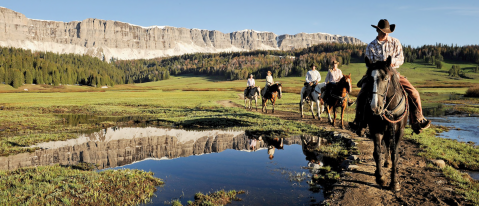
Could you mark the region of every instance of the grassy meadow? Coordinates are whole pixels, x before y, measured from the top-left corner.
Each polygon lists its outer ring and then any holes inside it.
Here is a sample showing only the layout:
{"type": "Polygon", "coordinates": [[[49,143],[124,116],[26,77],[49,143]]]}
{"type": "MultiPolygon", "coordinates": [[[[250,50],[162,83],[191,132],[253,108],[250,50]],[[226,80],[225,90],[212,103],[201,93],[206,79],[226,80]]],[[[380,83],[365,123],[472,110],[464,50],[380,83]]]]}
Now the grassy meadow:
{"type": "MultiPolygon", "coordinates": [[[[167,80],[137,84],[119,85],[105,89],[84,86],[64,85],[55,87],[46,85],[24,85],[17,89],[0,84],[0,157],[36,150],[26,147],[42,142],[71,139],[77,137],[70,132],[104,128],[112,122],[87,122],[75,125],[65,124],[65,119],[57,115],[64,114],[93,115],[109,117],[128,116],[140,116],[144,119],[156,121],[158,125],[200,129],[217,128],[244,130],[273,136],[309,133],[317,134],[323,131],[316,126],[294,121],[283,120],[276,117],[248,111],[241,108],[229,108],[221,106],[220,101],[231,101],[241,105],[245,104],[240,98],[246,85],[246,80],[228,81],[223,77],[210,76],[183,75],[173,76],[167,80]]],[[[109,204],[128,204],[146,201],[151,195],[153,185],[158,185],[160,180],[153,180],[150,173],[144,174],[137,171],[120,171],[112,175],[111,171],[98,173],[89,171],[85,173],[74,169],[57,166],[48,166],[35,169],[20,169],[16,171],[0,171],[0,180],[5,187],[0,196],[0,203],[26,204],[34,200],[30,197],[44,197],[37,200],[40,204],[78,204],[85,198],[109,204]],[[86,182],[97,181],[108,184],[110,188],[131,187],[115,183],[131,173],[143,177],[129,184],[134,185],[147,181],[150,186],[134,189],[138,197],[127,196],[132,192],[121,191],[104,196],[99,196],[84,188],[102,188],[97,185],[89,186],[86,182]],[[25,189],[12,185],[15,180],[24,176],[33,177],[23,182],[25,189]],[[57,186],[51,185],[58,181],[63,181],[66,177],[71,178],[57,186]],[[54,182],[39,177],[46,174],[52,178],[54,182]],[[125,196],[120,202],[114,202],[115,197],[125,196]],[[72,182],[80,176],[85,182],[72,182]],[[45,186],[43,190],[36,191],[31,188],[45,186]],[[52,191],[61,191],[52,196],[52,191]]],[[[406,63],[399,70],[401,74],[406,76],[420,91],[424,107],[437,107],[446,103],[457,104],[453,106],[440,106],[444,109],[452,108],[472,113],[479,114],[479,98],[456,98],[466,92],[468,88],[479,84],[479,73],[473,73],[472,68],[476,65],[445,61],[443,69],[436,69],[434,66],[420,62],[414,63],[406,63]],[[450,78],[447,72],[453,64],[458,64],[466,70],[467,79],[450,78]]],[[[408,137],[425,147],[425,157],[445,159],[450,165],[467,165],[467,168],[477,168],[477,148],[459,144],[460,149],[448,142],[446,149],[438,139],[408,137]],[[474,154],[476,159],[472,162],[463,155],[463,151],[474,154]],[[442,152],[433,148],[444,149],[442,152]]],[[[299,94],[305,77],[274,78],[283,84],[283,98],[277,101],[276,109],[286,111],[299,113],[299,94]]],[[[366,70],[364,63],[354,62],[341,68],[344,74],[352,74],[353,83],[357,83],[366,70]]],[[[347,109],[346,121],[353,121],[355,106],[347,109]]],[[[263,87],[264,79],[256,79],[256,84],[263,87]]],[[[437,130],[421,135],[434,136],[437,130]]],[[[321,71],[322,80],[326,77],[326,71],[321,71]]],[[[305,115],[311,114],[305,105],[305,115]]],[[[353,84],[353,92],[360,90],[353,84]]],[[[258,104],[261,109],[261,99],[258,104]]]]}

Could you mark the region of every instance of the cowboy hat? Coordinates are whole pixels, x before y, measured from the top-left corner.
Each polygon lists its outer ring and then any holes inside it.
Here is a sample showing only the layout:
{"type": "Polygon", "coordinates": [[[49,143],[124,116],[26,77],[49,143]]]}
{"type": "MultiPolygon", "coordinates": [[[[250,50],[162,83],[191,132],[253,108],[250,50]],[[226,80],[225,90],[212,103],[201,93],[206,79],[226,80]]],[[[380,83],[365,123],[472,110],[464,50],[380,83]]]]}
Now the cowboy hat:
{"type": "Polygon", "coordinates": [[[385,33],[390,33],[394,32],[395,28],[395,24],[392,24],[390,25],[387,19],[381,19],[378,23],[378,25],[370,25],[373,27],[380,30],[385,33]]]}

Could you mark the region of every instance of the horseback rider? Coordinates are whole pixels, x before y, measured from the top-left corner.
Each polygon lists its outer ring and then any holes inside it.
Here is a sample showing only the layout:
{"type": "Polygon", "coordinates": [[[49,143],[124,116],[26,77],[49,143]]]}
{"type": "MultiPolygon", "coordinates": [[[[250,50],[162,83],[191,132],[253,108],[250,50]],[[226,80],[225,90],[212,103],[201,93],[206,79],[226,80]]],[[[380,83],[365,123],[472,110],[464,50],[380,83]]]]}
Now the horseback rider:
{"type": "Polygon", "coordinates": [[[247,81],[247,87],[244,93],[245,98],[247,96],[249,95],[247,94],[250,94],[252,89],[256,88],[255,87],[255,80],[253,78],[253,74],[250,74],[250,75],[247,81]]]}
{"type": "Polygon", "coordinates": [[[307,72],[304,85],[305,87],[305,96],[308,97],[310,96],[316,85],[321,79],[321,77],[320,73],[316,70],[316,65],[315,67],[314,63],[311,63],[310,68],[312,69],[307,72]]]}
{"type": "Polygon", "coordinates": [[[273,77],[271,76],[272,72],[270,71],[268,71],[267,74],[266,78],[266,82],[265,87],[262,92],[262,96],[264,96],[267,91],[272,84],[274,84],[273,77]]]}
{"type": "MultiPolygon", "coordinates": [[[[326,91],[327,91],[331,90],[333,86],[337,84],[343,77],[343,75],[342,71],[338,68],[339,62],[334,59],[332,60],[333,66],[333,68],[328,70],[328,73],[325,80],[326,86],[326,91]]],[[[348,106],[351,106],[355,102],[348,98],[348,106]]],[[[328,92],[324,92],[321,94],[321,98],[324,99],[325,97],[325,93],[327,93],[328,92]]]]}
{"type": "MultiPolygon", "coordinates": [[[[400,84],[408,94],[409,99],[412,104],[410,104],[410,110],[412,118],[410,119],[410,123],[414,132],[418,135],[423,129],[427,129],[430,125],[430,121],[425,118],[422,113],[422,107],[419,93],[407,79],[396,71],[404,62],[403,50],[400,41],[397,39],[389,36],[395,29],[395,24],[389,24],[388,20],[382,18],[378,23],[378,25],[370,25],[375,28],[378,34],[376,38],[367,46],[365,54],[373,64],[378,61],[385,61],[390,56],[392,57],[391,68],[393,68],[399,77],[400,84]]],[[[363,94],[366,86],[369,84],[365,75],[358,83],[361,88],[357,98],[357,103],[356,116],[354,121],[350,123],[350,127],[360,134],[362,129],[368,125],[364,125],[364,117],[366,100],[367,96],[363,94]]]]}

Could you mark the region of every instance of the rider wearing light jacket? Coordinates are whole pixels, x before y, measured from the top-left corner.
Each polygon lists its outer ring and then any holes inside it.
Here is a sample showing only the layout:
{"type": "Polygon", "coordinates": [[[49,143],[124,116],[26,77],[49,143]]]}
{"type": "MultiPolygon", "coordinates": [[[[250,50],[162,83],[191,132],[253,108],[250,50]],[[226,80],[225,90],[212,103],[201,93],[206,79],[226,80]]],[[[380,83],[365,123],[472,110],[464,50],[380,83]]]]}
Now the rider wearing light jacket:
{"type": "Polygon", "coordinates": [[[273,83],[274,85],[274,81],[272,75],[271,77],[272,72],[270,71],[268,71],[267,74],[266,78],[266,82],[265,87],[262,92],[262,96],[264,96],[266,92],[273,83]]]}
{"type": "Polygon", "coordinates": [[[306,75],[305,81],[306,81],[304,85],[305,87],[306,96],[309,96],[310,94],[313,90],[317,83],[321,80],[321,76],[319,72],[316,70],[316,66],[313,64],[311,64],[311,70],[308,71],[306,75]]]}

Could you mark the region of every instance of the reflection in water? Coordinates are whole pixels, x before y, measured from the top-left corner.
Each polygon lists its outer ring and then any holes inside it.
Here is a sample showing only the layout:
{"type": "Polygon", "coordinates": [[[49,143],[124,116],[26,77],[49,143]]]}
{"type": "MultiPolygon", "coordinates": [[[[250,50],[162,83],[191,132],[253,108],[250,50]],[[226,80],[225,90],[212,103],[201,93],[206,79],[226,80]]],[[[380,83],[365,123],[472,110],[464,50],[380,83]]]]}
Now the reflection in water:
{"type": "MultiPolygon", "coordinates": [[[[128,164],[148,158],[169,159],[222,151],[226,149],[245,150],[249,150],[249,142],[243,131],[228,131],[218,130],[196,131],[190,131],[175,129],[169,129],[149,127],[145,128],[118,128],[114,127],[94,133],[78,135],[80,138],[63,141],[58,141],[38,144],[34,146],[48,149],[38,150],[33,153],[26,153],[4,157],[0,157],[0,169],[7,170],[13,170],[21,167],[45,165],[58,164],[75,164],[79,162],[93,163],[98,164],[100,169],[128,164]]],[[[259,141],[256,147],[261,148],[266,147],[264,141],[259,141]]],[[[290,144],[295,142],[291,139],[290,144]]]]}
{"type": "Polygon", "coordinates": [[[228,190],[244,190],[248,193],[239,197],[244,200],[239,202],[232,202],[232,205],[308,205],[322,201],[324,197],[320,189],[313,190],[307,183],[312,178],[307,169],[303,169],[307,164],[298,140],[295,145],[287,145],[287,139],[284,139],[284,148],[275,152],[274,159],[270,160],[265,150],[260,150],[256,152],[245,152],[229,149],[219,153],[175,159],[171,161],[147,160],[120,167],[121,168],[140,169],[154,172],[155,176],[165,180],[165,185],[159,188],[152,200],[152,205],[163,205],[164,201],[170,201],[178,198],[185,206],[188,200],[193,200],[196,192],[208,193],[223,189],[228,190]]]}
{"type": "Polygon", "coordinates": [[[100,169],[114,169],[125,168],[138,169],[154,172],[156,177],[162,178],[166,184],[155,193],[152,204],[156,205],[178,198],[185,204],[187,200],[193,200],[196,192],[206,193],[223,189],[228,190],[243,190],[248,191],[241,202],[233,202],[233,205],[308,205],[312,203],[318,203],[324,199],[320,185],[309,186],[307,181],[311,181],[312,174],[307,169],[313,173],[322,165],[320,156],[314,153],[308,152],[307,148],[318,146],[321,140],[303,139],[299,136],[272,139],[257,137],[248,137],[244,131],[227,131],[221,130],[191,131],[150,127],[142,128],[120,128],[115,127],[90,134],[80,134],[78,139],[45,143],[35,145],[44,149],[31,153],[0,157],[0,170],[13,170],[21,167],[42,165],[61,164],[65,165],[83,162],[98,164],[100,169]]]}
{"type": "Polygon", "coordinates": [[[438,135],[445,138],[455,139],[466,142],[472,141],[477,145],[479,145],[479,136],[477,135],[479,132],[479,117],[454,116],[446,116],[442,117],[429,117],[433,124],[440,125],[448,127],[453,127],[447,132],[443,132],[438,135]]]}

